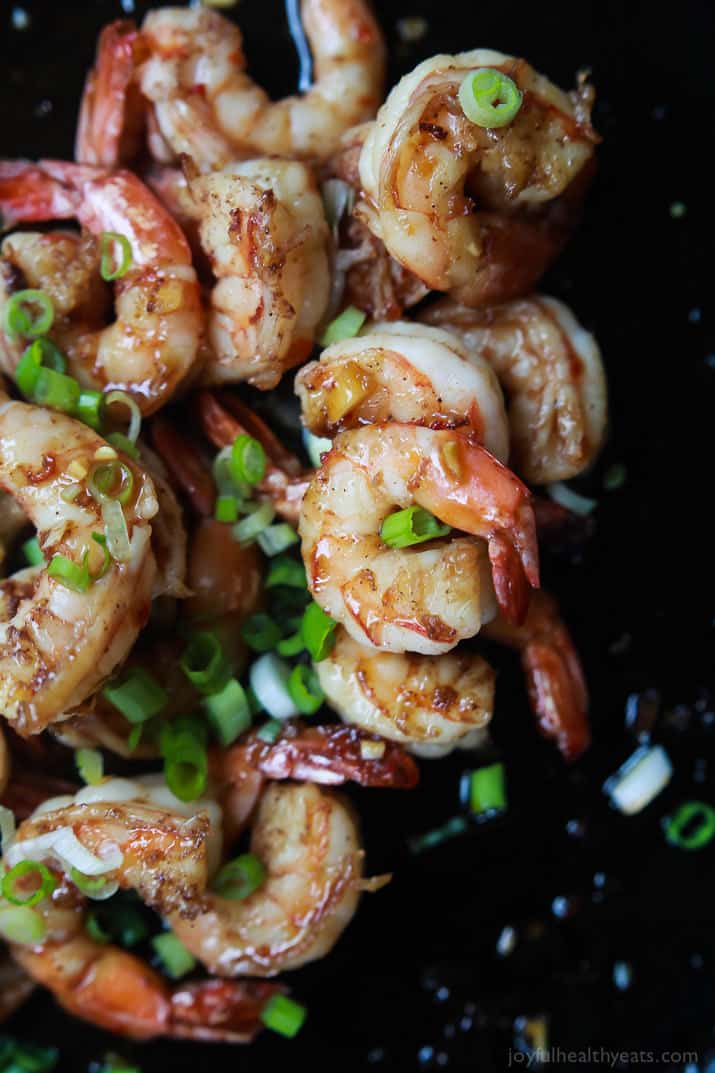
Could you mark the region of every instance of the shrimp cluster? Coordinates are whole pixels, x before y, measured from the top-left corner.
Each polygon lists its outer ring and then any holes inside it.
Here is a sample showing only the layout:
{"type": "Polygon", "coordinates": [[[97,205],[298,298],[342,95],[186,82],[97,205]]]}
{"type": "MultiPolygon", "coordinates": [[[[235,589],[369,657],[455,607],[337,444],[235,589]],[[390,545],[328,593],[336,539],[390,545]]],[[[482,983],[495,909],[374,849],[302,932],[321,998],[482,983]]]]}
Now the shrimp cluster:
{"type": "Polygon", "coordinates": [[[519,653],[537,729],[572,762],[590,745],[587,686],[575,646],[554,597],[540,590],[540,551],[558,511],[530,489],[575,478],[593,464],[606,437],[607,391],[599,344],[562,301],[532,291],[574,230],[594,168],[593,90],[583,75],[568,95],[521,59],[483,49],[427,59],[384,96],[385,45],[368,0],[300,0],[300,18],[314,69],[295,95],[275,102],[249,76],[239,19],[198,4],[149,11],[140,26],[122,19],[102,29],[80,105],[74,160],[0,160],[0,506],[0,939],[5,942],[3,1017],[41,984],[69,1014],[120,1035],[248,1042],[264,1027],[294,1036],[306,1014],[279,977],[345,945],[363,894],[379,890],[391,876],[370,876],[369,833],[360,826],[361,787],[415,791],[422,760],[493,750],[488,725],[501,719],[491,652],[500,644],[519,653]]]}

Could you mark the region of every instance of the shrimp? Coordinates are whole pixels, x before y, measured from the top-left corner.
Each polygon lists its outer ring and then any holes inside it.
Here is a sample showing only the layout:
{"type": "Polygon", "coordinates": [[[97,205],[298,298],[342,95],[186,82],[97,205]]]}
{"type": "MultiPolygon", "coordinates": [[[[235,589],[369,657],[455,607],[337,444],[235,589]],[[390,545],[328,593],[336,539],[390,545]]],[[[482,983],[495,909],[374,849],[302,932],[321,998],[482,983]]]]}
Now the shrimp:
{"type": "Polygon", "coordinates": [[[505,300],[529,291],[560,250],[572,230],[593,167],[595,136],[589,117],[593,90],[582,81],[569,96],[521,60],[488,50],[477,50],[452,56],[439,55],[421,63],[392,90],[364,142],[359,164],[363,196],[354,211],[384,243],[391,255],[433,289],[449,292],[457,301],[473,306],[505,300]],[[458,100],[459,87],[467,75],[483,67],[498,68],[514,80],[523,94],[522,106],[511,124],[495,129],[481,127],[468,120],[458,100]]]}
{"type": "MultiPolygon", "coordinates": [[[[85,303],[76,310],[58,306],[58,322],[49,333],[66,354],[69,370],[83,386],[99,389],[119,388],[134,396],[143,413],[150,413],[166,402],[194,367],[199,353],[204,321],[199,290],[188,244],[177,225],[152,194],[132,173],[47,160],[36,165],[22,162],[0,162],[0,208],[8,224],[76,218],[95,239],[105,232],[121,234],[130,244],[131,264],[115,285],[117,320],[107,327],[101,326],[101,308],[85,319],[85,303]]],[[[44,236],[14,236],[11,247],[20,262],[17,266],[26,286],[52,289],[53,301],[59,284],[52,285],[52,258],[33,258],[32,253],[43,247],[44,236]]],[[[7,362],[7,340],[3,349],[6,370],[12,373],[19,356],[17,350],[7,362]]],[[[24,283],[19,278],[13,288],[0,290],[0,306],[24,283]]],[[[81,240],[74,240],[75,249],[82,253],[81,240]]]]}
{"type": "MultiPolygon", "coordinates": [[[[122,461],[133,476],[133,490],[123,509],[129,544],[123,562],[110,557],[104,574],[83,592],[72,591],[43,567],[23,576],[21,588],[12,579],[0,582],[0,709],[22,736],[38,732],[93,692],[126,656],[148,615],[156,565],[151,545],[151,520],[159,509],[152,479],[127,457],[122,461]]],[[[91,497],[86,484],[99,458],[108,450],[107,444],[87,426],[62,414],[0,398],[0,490],[11,493],[37,529],[40,546],[48,563],[57,554],[79,563],[89,556],[89,568],[95,576],[102,564],[93,565],[92,556],[102,554],[92,535],[105,532],[100,504],[91,497]],[[78,492],[70,502],[61,494],[71,488],[78,492]]]]}
{"type": "Polygon", "coordinates": [[[148,13],[140,31],[151,56],[138,72],[142,94],[149,101],[159,135],[177,158],[188,153],[205,172],[213,170],[242,157],[270,155],[299,159],[324,159],[334,151],[344,130],[374,115],[381,98],[384,68],[384,46],[381,34],[365,0],[302,0],[301,13],[315,63],[315,82],[304,95],[273,102],[246,74],[240,29],[218,13],[201,7],[190,9],[166,8],[148,13]]]}
{"type": "Polygon", "coordinates": [[[568,630],[559,615],[555,600],[546,593],[540,592],[533,595],[526,618],[520,626],[515,626],[499,618],[490,623],[484,632],[487,637],[514,648],[520,652],[527,683],[531,706],[543,735],[556,741],[560,750],[566,759],[575,760],[588,748],[591,738],[587,715],[588,707],[588,694],[579,658],[568,630]]]}
{"type": "Polygon", "coordinates": [[[299,530],[309,586],[316,601],[360,643],[390,650],[437,654],[451,650],[460,640],[474,635],[496,612],[484,543],[473,537],[487,540],[498,604],[515,622],[524,619],[530,585],[538,586],[538,560],[533,513],[526,488],[464,430],[435,430],[393,422],[340,433],[313,479],[303,500],[299,530]],[[383,521],[394,508],[406,508],[415,504],[432,513],[441,521],[473,536],[457,536],[422,548],[394,549],[383,543],[379,534],[383,521]]]}
{"type": "Polygon", "coordinates": [[[58,881],[55,890],[35,907],[44,919],[46,935],[42,943],[32,947],[12,944],[13,956],[33,980],[49,988],[65,1009],[110,1031],[142,1040],[163,1035],[238,1042],[249,1040],[260,1026],[260,1010],[277,988],[245,981],[232,982],[205,980],[171,986],[133,954],[111,945],[101,945],[84,931],[86,901],[67,875],[70,865],[59,849],[74,854],[72,839],[85,851],[108,861],[111,853],[119,863],[107,877],[123,888],[136,890],[144,902],[163,914],[197,914],[212,862],[215,868],[220,850],[220,811],[213,801],[200,800],[185,806],[150,778],[143,780],[108,779],[98,786],[85,788],[73,797],[48,800],[20,826],[5,856],[6,866],[31,856],[50,867],[58,881]]]}
{"type": "Polygon", "coordinates": [[[508,429],[502,394],[495,375],[486,361],[469,361],[465,348],[448,332],[400,321],[372,326],[364,335],[336,343],[324,350],[319,361],[306,365],[296,377],[295,388],[301,402],[304,424],[317,436],[334,436],[336,432],[366,424],[395,421],[423,424],[433,428],[450,428],[468,424],[491,453],[505,463],[508,456],[508,429]]]}
{"type": "Polygon", "coordinates": [[[446,328],[460,338],[471,360],[487,361],[494,369],[509,398],[509,423],[511,434],[511,460],[515,470],[529,482],[539,484],[573,478],[589,466],[603,445],[607,422],[607,390],[601,355],[595,338],[584,329],[561,301],[544,296],[535,296],[476,311],[446,299],[438,302],[420,315],[424,322],[446,328]]]}
{"type": "MultiPolygon", "coordinates": [[[[287,969],[295,969],[323,956],[332,948],[355,913],[361,893],[367,883],[361,878],[363,853],[353,812],[339,797],[312,784],[271,784],[263,791],[251,829],[251,850],[263,863],[267,875],[259,890],[240,901],[228,900],[208,891],[202,901],[203,912],[190,918],[171,913],[169,920],[173,930],[186,947],[215,975],[231,977],[239,975],[270,976],[287,969]]],[[[367,881],[368,889],[375,889],[379,881],[367,881]]]]}
{"type": "Polygon", "coordinates": [[[35,989],[35,983],[9,956],[5,949],[0,949],[0,1024],[5,1021],[21,1006],[25,1003],[35,989]]]}
{"type": "Polygon", "coordinates": [[[358,644],[343,628],[338,628],[335,647],[327,657],[314,665],[327,700],[344,721],[401,744],[421,756],[442,756],[455,747],[473,747],[485,737],[485,728],[493,713],[495,676],[493,670],[481,656],[465,649],[436,656],[383,652],[358,644]]]}
{"type": "Polygon", "coordinates": [[[189,189],[199,221],[199,238],[218,281],[212,289],[208,333],[211,354],[201,377],[207,383],[246,381],[264,390],[275,387],[286,369],[305,360],[311,351],[317,326],[326,310],[330,289],[327,252],[328,233],[321,200],[314,180],[306,166],[298,162],[257,159],[190,180],[189,189]]]}

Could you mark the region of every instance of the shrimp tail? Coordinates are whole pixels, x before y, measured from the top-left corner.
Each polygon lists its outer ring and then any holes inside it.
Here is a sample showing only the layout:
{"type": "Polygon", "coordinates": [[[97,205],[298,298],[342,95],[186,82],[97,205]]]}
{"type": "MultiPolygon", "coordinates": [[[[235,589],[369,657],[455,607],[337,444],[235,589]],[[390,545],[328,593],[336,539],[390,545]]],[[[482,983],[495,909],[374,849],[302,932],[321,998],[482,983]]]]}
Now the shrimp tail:
{"type": "Polygon", "coordinates": [[[89,164],[116,167],[124,160],[133,155],[131,147],[141,139],[144,115],[143,109],[132,110],[132,96],[139,97],[138,88],[133,83],[138,61],[138,48],[141,38],[135,24],[129,20],[116,20],[105,27],[100,33],[94,67],[88,73],[81,101],[75,147],[76,160],[89,164]],[[137,118],[135,122],[129,122],[135,114],[137,118]]]}
{"type": "Polygon", "coordinates": [[[53,177],[44,165],[24,160],[0,160],[0,209],[3,229],[9,229],[18,223],[41,222],[53,219],[66,219],[75,216],[76,199],[70,191],[53,177]]]}
{"type": "Polygon", "coordinates": [[[568,635],[565,630],[560,647],[556,648],[553,643],[531,642],[522,653],[522,664],[526,677],[530,702],[542,734],[555,740],[563,756],[570,761],[577,759],[590,745],[591,738],[587,715],[587,693],[579,660],[568,635]]]}
{"type": "Polygon", "coordinates": [[[212,517],[217,493],[214,482],[208,469],[203,463],[197,447],[184,433],[179,433],[174,424],[163,415],[157,415],[153,421],[151,430],[152,444],[163,460],[177,484],[184,492],[199,515],[203,517],[212,517]]]}

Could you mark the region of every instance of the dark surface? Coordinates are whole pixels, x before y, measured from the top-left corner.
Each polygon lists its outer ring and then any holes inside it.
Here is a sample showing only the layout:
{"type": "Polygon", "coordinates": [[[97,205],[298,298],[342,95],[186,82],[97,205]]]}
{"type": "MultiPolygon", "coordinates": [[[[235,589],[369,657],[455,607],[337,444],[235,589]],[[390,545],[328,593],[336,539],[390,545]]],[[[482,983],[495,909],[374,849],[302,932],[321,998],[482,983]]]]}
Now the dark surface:
{"type": "MultiPolygon", "coordinates": [[[[378,5],[392,53],[391,81],[430,53],[486,45],[521,55],[565,86],[579,67],[591,67],[598,94],[595,124],[604,137],[599,172],[582,229],[544,286],[567,301],[600,339],[610,380],[612,435],[599,465],[578,488],[599,498],[595,535],[579,556],[546,554],[544,580],[558,594],[580,647],[590,682],[595,743],[587,758],[570,771],[532,729],[516,661],[502,654],[494,737],[508,771],[509,815],[423,856],[409,857],[404,838],[442,822],[458,810],[458,783],[465,757],[425,764],[422,787],[410,795],[371,790],[358,793],[371,870],[397,873],[389,889],[365,899],[357,918],[331,957],[289,979],[295,996],[309,1004],[310,1017],[299,1039],[289,1043],[265,1033],[251,1049],[205,1048],[162,1042],[139,1046],[109,1038],[61,1014],[47,997],[37,997],[15,1019],[17,1035],[61,1045],[61,1070],[82,1071],[110,1046],[151,1071],[239,1068],[247,1073],[289,1061],[320,1071],[450,1069],[488,1073],[507,1069],[518,1017],[545,1014],[552,1048],[655,1052],[647,1069],[686,1069],[661,1052],[697,1050],[700,1071],[712,1067],[713,947],[712,848],[689,854],[665,845],[659,820],[682,800],[712,796],[708,757],[715,725],[707,684],[711,614],[712,480],[703,463],[710,451],[715,350],[709,227],[713,169],[706,157],[712,130],[712,7],[687,1],[658,14],[656,4],[610,2],[537,5],[471,5],[399,0],[378,5]],[[656,687],[662,696],[653,737],[667,748],[677,771],[669,788],[642,814],[627,819],[609,809],[600,784],[636,746],[623,721],[627,696],[656,687]],[[397,44],[396,18],[418,13],[431,19],[430,35],[416,45],[397,44]],[[627,466],[627,483],[615,493],[603,490],[603,475],[614,462],[627,466]],[[499,958],[494,947],[504,925],[516,928],[517,948],[499,958]],[[619,991],[612,980],[616,961],[632,966],[632,984],[619,991]],[[551,908],[555,897],[572,898],[573,916],[560,919],[551,908]],[[670,205],[685,203],[685,217],[672,219],[670,205]],[[573,819],[582,833],[566,832],[573,819]]],[[[20,33],[10,28],[7,1],[2,7],[0,106],[3,156],[70,155],[79,92],[100,26],[123,13],[118,3],[27,2],[32,27],[20,33]]],[[[243,0],[236,10],[246,31],[248,54],[257,77],[276,94],[291,90],[297,69],[278,0],[243,0]]],[[[578,1064],[553,1060],[551,1068],[604,1069],[606,1059],[597,1055],[578,1064]]]]}

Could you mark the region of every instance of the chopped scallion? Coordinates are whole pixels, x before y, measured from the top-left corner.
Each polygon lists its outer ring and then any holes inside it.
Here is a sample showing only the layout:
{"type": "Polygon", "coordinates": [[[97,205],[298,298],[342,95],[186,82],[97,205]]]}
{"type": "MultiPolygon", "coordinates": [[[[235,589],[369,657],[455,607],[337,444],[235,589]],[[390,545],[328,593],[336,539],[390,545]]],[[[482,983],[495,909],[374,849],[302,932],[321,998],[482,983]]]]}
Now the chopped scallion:
{"type": "Polygon", "coordinates": [[[30,908],[38,903],[52,892],[57,884],[56,879],[45,865],[40,862],[32,860],[22,860],[5,874],[0,885],[3,897],[14,906],[22,906],[30,908]],[[25,893],[26,883],[24,882],[29,877],[33,878],[33,887],[25,893]]]}
{"type": "Polygon", "coordinates": [[[234,678],[230,678],[222,690],[204,698],[203,705],[220,745],[225,748],[234,742],[251,724],[251,709],[243,686],[234,678]]]}
{"type": "Polygon", "coordinates": [[[314,601],[309,604],[304,613],[301,625],[301,633],[307,649],[314,661],[320,661],[326,658],[334,646],[335,642],[335,631],[337,623],[314,601]]]}
{"type": "Polygon", "coordinates": [[[132,247],[127,237],[119,233],[106,231],[101,234],[101,253],[100,274],[105,281],[111,282],[125,275],[132,265],[132,247]]]}
{"type": "Polygon", "coordinates": [[[253,854],[249,853],[240,856],[224,865],[215,877],[212,885],[214,892],[223,898],[231,900],[243,900],[258,890],[265,880],[266,874],[265,867],[259,858],[253,854]]]}
{"type": "Polygon", "coordinates": [[[44,291],[37,289],[24,289],[14,293],[7,302],[5,310],[4,331],[13,339],[22,336],[31,339],[46,335],[52,325],[54,318],[54,307],[50,296],[44,291]]]}
{"type": "Polygon", "coordinates": [[[272,557],[284,551],[292,545],[298,542],[298,535],[294,528],[285,522],[273,525],[269,525],[260,532],[257,537],[258,544],[265,555],[272,557]]]}
{"type": "Polygon", "coordinates": [[[327,326],[320,340],[321,346],[326,347],[343,340],[357,336],[366,319],[367,314],[354,306],[349,306],[331,322],[327,326]]]}
{"type": "Polygon", "coordinates": [[[324,700],[324,694],[320,685],[317,675],[313,669],[303,664],[298,664],[292,670],[288,679],[287,688],[298,710],[303,714],[312,715],[320,708],[324,700]]]}
{"type": "Polygon", "coordinates": [[[268,1001],[261,1012],[261,1019],[266,1027],[275,1032],[288,1038],[295,1037],[303,1025],[307,1016],[307,1011],[305,1007],[284,995],[275,993],[268,1001]]]}
{"type": "Polygon", "coordinates": [[[515,82],[501,71],[485,67],[469,73],[461,84],[458,95],[461,106],[467,118],[480,127],[495,129],[510,124],[521,109],[523,96],[515,82]]]}
{"type": "Polygon", "coordinates": [[[244,433],[238,436],[233,444],[231,449],[230,470],[234,480],[251,485],[259,483],[265,475],[267,463],[266,454],[262,444],[252,436],[244,433]]]}
{"type": "Polygon", "coordinates": [[[85,748],[76,749],[75,756],[75,761],[78,773],[85,783],[89,785],[96,785],[103,779],[103,757],[101,752],[97,749],[85,748]]]}
{"type": "Polygon", "coordinates": [[[186,649],[181,660],[181,667],[187,677],[198,691],[207,696],[222,689],[230,676],[230,668],[220,642],[214,633],[203,631],[194,635],[186,649]]]}
{"type": "Polygon", "coordinates": [[[140,724],[157,715],[163,710],[168,702],[168,693],[150,673],[141,667],[133,667],[120,683],[106,685],[102,691],[104,697],[119,710],[130,723],[140,724]]]}
{"type": "Polygon", "coordinates": [[[152,945],[162,964],[164,971],[173,979],[178,979],[186,975],[196,967],[196,961],[193,956],[173,933],[166,932],[152,938],[152,945]]]}
{"type": "Polygon", "coordinates": [[[451,531],[451,527],[443,524],[429,512],[416,505],[396,512],[385,518],[380,531],[380,536],[384,543],[393,548],[404,548],[445,536],[451,531]]]}

